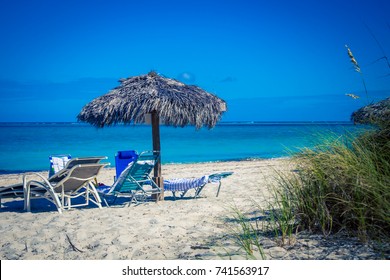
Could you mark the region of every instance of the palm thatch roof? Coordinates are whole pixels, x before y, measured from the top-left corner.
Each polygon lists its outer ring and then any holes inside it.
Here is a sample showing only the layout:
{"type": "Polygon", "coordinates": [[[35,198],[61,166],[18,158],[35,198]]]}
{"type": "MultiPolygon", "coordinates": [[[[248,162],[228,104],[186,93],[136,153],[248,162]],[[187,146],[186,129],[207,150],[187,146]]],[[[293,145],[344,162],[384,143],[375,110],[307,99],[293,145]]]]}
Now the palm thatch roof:
{"type": "Polygon", "coordinates": [[[379,102],[363,107],[356,111],[352,113],[351,119],[355,122],[353,123],[368,124],[382,124],[389,123],[390,121],[390,97],[388,98],[383,100],[379,102]]]}
{"type": "Polygon", "coordinates": [[[120,123],[128,124],[133,123],[145,123],[149,114],[153,113],[158,115],[162,124],[182,127],[188,125],[193,125],[197,128],[204,126],[210,128],[214,127],[221,117],[222,113],[226,110],[226,102],[212,94],[209,93],[196,86],[192,86],[186,85],[176,80],[164,77],[152,71],[146,75],[143,75],[120,80],[120,85],[104,95],[93,100],[89,104],[85,105],[77,117],[79,121],[87,122],[98,127],[110,126],[120,123]]]}

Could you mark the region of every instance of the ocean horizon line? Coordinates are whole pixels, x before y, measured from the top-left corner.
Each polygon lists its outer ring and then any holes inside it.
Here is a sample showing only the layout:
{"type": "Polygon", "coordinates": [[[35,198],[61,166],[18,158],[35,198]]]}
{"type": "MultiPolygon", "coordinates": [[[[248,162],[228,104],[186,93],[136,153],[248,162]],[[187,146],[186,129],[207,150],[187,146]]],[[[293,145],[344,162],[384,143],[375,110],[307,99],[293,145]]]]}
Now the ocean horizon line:
{"type": "MultiPolygon", "coordinates": [[[[302,124],[306,125],[315,124],[336,124],[351,125],[355,124],[351,121],[221,121],[216,124],[216,126],[227,125],[265,125],[269,124],[273,125],[282,124],[292,124],[297,125],[302,124]]],[[[14,121],[8,122],[10,121],[4,122],[0,121],[0,125],[9,125],[7,124],[18,125],[26,124],[35,125],[49,125],[53,124],[58,125],[64,124],[65,125],[79,125],[92,126],[92,125],[84,122],[70,121],[14,121]]],[[[132,123],[128,124],[119,123],[111,126],[151,126],[148,124],[136,124],[132,123]]],[[[170,126],[168,125],[161,124],[161,126],[170,126]]],[[[195,125],[186,125],[190,127],[195,125]]]]}

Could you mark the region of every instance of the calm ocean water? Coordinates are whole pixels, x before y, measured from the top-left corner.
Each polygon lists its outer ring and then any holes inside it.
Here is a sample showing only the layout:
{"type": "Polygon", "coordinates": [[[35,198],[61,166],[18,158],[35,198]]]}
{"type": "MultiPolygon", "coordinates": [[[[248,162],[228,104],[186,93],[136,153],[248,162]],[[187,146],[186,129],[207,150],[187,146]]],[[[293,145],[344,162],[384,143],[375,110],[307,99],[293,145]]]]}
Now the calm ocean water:
{"type": "MultiPolygon", "coordinates": [[[[223,123],[210,130],[206,129],[197,130],[193,127],[178,128],[161,126],[162,163],[177,163],[200,162],[234,160],[244,160],[254,158],[272,158],[289,156],[291,152],[296,152],[301,148],[317,144],[324,135],[343,135],[347,133],[355,133],[363,129],[350,123],[223,123]]],[[[107,156],[110,163],[114,167],[114,154],[120,150],[135,150],[139,152],[152,149],[151,127],[146,125],[128,126],[119,126],[97,129],[87,124],[73,123],[0,123],[0,173],[5,173],[38,170],[47,170],[49,166],[48,155],[61,154],[69,154],[73,157],[90,156],[107,156]]]]}

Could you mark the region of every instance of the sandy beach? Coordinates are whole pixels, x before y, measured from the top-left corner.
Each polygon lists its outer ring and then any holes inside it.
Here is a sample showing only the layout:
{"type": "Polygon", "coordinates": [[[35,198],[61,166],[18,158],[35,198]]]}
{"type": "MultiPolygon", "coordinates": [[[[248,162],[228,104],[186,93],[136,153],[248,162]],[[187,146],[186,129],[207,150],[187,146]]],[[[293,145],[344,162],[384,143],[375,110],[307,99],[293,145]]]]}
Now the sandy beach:
{"type": "MultiPolygon", "coordinates": [[[[288,159],[264,160],[171,165],[162,165],[163,178],[190,177],[197,177],[217,172],[234,171],[233,175],[224,179],[219,197],[216,197],[217,185],[208,183],[198,199],[188,198],[173,200],[171,192],[166,192],[165,201],[157,203],[151,202],[129,207],[118,204],[100,209],[94,206],[77,208],[59,214],[54,206],[44,200],[33,200],[32,212],[23,212],[23,199],[2,199],[3,206],[0,212],[0,231],[1,237],[0,256],[2,260],[56,259],[60,260],[73,259],[98,260],[106,259],[113,260],[140,260],[147,259],[152,260],[201,259],[205,260],[238,259],[247,259],[245,253],[237,244],[233,232],[238,228],[233,219],[235,207],[250,217],[261,217],[259,207],[266,209],[272,196],[269,188],[276,184],[275,172],[291,172],[294,168],[288,159]]],[[[368,244],[359,243],[357,239],[347,237],[342,234],[328,237],[298,233],[291,244],[282,245],[278,239],[268,234],[260,238],[267,259],[318,259],[382,259],[387,257],[377,252],[368,244]]],[[[111,168],[103,169],[97,180],[108,185],[113,183],[115,170],[111,168]]],[[[0,175],[0,186],[21,182],[22,174],[0,175]]]]}

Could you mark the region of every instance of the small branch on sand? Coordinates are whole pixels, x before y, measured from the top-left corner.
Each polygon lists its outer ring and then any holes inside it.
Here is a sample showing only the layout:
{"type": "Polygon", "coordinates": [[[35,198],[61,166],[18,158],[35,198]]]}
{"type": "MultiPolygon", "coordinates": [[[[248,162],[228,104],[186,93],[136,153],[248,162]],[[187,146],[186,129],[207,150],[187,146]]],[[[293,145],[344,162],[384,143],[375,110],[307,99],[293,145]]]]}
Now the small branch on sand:
{"type": "Polygon", "coordinates": [[[206,246],[197,245],[189,247],[194,250],[199,249],[210,249],[210,247],[206,246]]]}
{"type": "Polygon", "coordinates": [[[74,251],[78,252],[83,253],[83,251],[77,248],[71,241],[68,235],[66,234],[67,239],[73,250],[74,251]]]}

